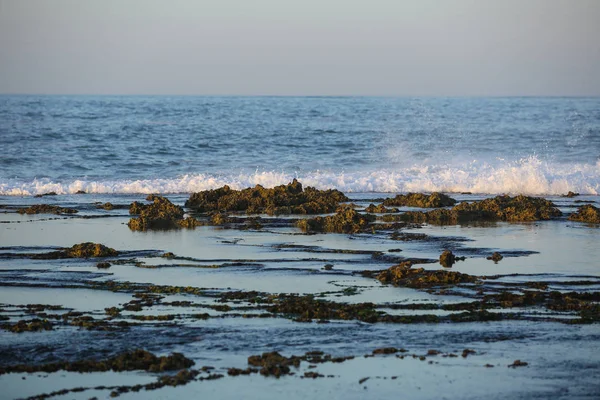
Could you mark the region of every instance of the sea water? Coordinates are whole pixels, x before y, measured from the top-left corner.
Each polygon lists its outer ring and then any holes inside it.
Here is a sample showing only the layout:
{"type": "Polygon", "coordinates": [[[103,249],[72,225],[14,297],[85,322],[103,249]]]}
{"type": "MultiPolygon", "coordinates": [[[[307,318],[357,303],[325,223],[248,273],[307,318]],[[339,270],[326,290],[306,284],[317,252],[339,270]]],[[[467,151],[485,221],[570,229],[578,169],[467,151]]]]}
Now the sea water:
{"type": "Polygon", "coordinates": [[[368,97],[246,97],[140,96],[11,96],[0,96],[0,195],[34,195],[53,191],[59,194],[74,193],[81,190],[91,193],[186,193],[219,187],[226,184],[238,189],[259,184],[270,188],[298,178],[302,183],[322,189],[334,187],[345,192],[382,192],[435,191],[501,194],[559,195],[570,191],[594,195],[600,194],[600,98],[390,98],[368,97]]]}

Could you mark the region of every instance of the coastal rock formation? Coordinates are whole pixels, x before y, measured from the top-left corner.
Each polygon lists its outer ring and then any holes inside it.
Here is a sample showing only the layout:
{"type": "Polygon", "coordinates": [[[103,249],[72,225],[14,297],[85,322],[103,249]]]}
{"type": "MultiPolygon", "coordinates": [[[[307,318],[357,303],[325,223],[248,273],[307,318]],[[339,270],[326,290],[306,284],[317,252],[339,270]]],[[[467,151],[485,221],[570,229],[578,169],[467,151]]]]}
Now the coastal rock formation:
{"type": "Polygon", "coordinates": [[[570,216],[569,215],[569,220],[590,223],[600,224],[600,209],[592,205],[588,204],[578,208],[578,211],[570,216]]]}
{"type": "Polygon", "coordinates": [[[53,205],[43,204],[38,205],[34,205],[26,208],[21,208],[17,210],[18,213],[23,214],[59,214],[57,215],[64,214],[74,214],[79,212],[75,209],[62,207],[53,205]]]}
{"type": "Polygon", "coordinates": [[[396,286],[404,286],[414,288],[427,288],[437,286],[455,285],[462,283],[475,283],[479,278],[470,275],[452,271],[436,270],[426,270],[422,268],[418,268],[412,269],[412,262],[405,262],[391,267],[381,272],[377,275],[377,279],[383,283],[392,284],[396,286]]]}
{"type": "Polygon", "coordinates": [[[503,259],[503,257],[500,253],[496,252],[495,251],[492,255],[487,257],[487,260],[491,260],[495,262],[496,263],[503,259]]]}
{"type": "Polygon", "coordinates": [[[54,259],[77,258],[107,257],[117,256],[119,253],[113,249],[101,244],[89,242],[84,242],[65,249],[60,250],[47,253],[38,253],[31,255],[31,258],[36,259],[54,259]]]}
{"type": "Polygon", "coordinates": [[[298,221],[297,225],[303,232],[317,232],[340,233],[357,233],[363,231],[372,222],[376,219],[374,215],[368,214],[362,214],[348,206],[346,207],[342,207],[336,214],[332,216],[311,218],[298,221]]]}
{"type": "Polygon", "coordinates": [[[374,204],[370,204],[365,210],[365,212],[370,213],[396,213],[400,211],[396,208],[388,208],[386,207],[382,204],[375,206],[374,204]]]}
{"type": "Polygon", "coordinates": [[[452,224],[476,221],[502,221],[521,222],[542,220],[546,220],[563,215],[551,201],[539,198],[520,195],[513,197],[506,195],[502,195],[476,202],[470,203],[464,202],[457,205],[450,209],[440,209],[427,212],[407,212],[401,216],[403,220],[413,222],[424,222],[436,224],[452,224]]]}
{"type": "Polygon", "coordinates": [[[427,195],[420,193],[409,193],[405,195],[397,195],[395,198],[387,199],[383,202],[383,205],[388,206],[396,206],[428,208],[436,208],[456,205],[456,200],[444,194],[435,191],[433,194],[427,195]]]}
{"type": "Polygon", "coordinates": [[[133,202],[130,206],[129,213],[133,215],[139,215],[138,217],[129,219],[128,225],[131,230],[138,231],[144,231],[150,229],[172,229],[181,227],[192,228],[198,225],[198,221],[191,217],[184,218],[184,211],[182,207],[175,205],[166,198],[161,196],[150,195],[147,199],[154,202],[147,205],[137,202],[133,202]]]}
{"type": "Polygon", "coordinates": [[[204,191],[192,194],[184,205],[199,212],[220,211],[230,211],[245,212],[249,214],[265,213],[270,215],[289,214],[318,214],[334,212],[341,202],[350,200],[341,192],[333,189],[324,191],[309,187],[303,188],[301,183],[294,179],[291,183],[267,189],[260,185],[238,191],[226,186],[213,190],[204,191]]]}
{"type": "Polygon", "coordinates": [[[444,250],[440,256],[439,261],[441,265],[448,268],[452,266],[455,262],[455,257],[453,253],[449,250],[444,250]]]}
{"type": "Polygon", "coordinates": [[[61,362],[38,365],[18,365],[0,368],[0,375],[6,373],[21,373],[44,372],[49,373],[61,370],[79,372],[90,372],[113,371],[118,372],[125,371],[142,370],[152,372],[158,372],[178,370],[191,367],[195,362],[187,358],[183,354],[175,353],[169,356],[163,356],[159,357],[147,351],[138,348],[137,350],[129,351],[105,360],[86,360],[71,362],[61,362]]]}

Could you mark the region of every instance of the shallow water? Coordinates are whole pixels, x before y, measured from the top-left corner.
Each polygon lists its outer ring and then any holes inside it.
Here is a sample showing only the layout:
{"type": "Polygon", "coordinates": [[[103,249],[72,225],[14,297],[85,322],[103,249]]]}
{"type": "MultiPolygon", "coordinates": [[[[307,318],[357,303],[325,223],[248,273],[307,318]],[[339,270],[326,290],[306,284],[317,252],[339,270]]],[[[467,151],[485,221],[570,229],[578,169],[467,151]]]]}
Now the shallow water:
{"type": "MultiPolygon", "coordinates": [[[[465,312],[451,307],[476,300],[478,291],[492,295],[502,290],[520,293],[529,289],[528,284],[548,284],[546,289],[537,286],[530,290],[597,293],[600,289],[599,248],[600,228],[570,221],[565,217],[532,223],[501,223],[403,228],[401,232],[427,235],[411,241],[392,240],[391,230],[356,234],[302,234],[294,225],[242,231],[231,226],[203,226],[188,230],[133,232],[125,225],[129,217],[126,209],[96,210],[95,201],[126,205],[144,195],[91,195],[46,196],[42,198],[0,196],[3,212],[0,216],[0,313],[9,323],[41,317],[54,323],[51,331],[15,333],[0,329],[0,368],[18,363],[37,364],[60,360],[102,358],[140,346],[159,355],[181,352],[196,362],[195,368],[209,365],[225,377],[218,380],[192,381],[188,385],[121,394],[125,398],[166,398],[199,396],[265,398],[291,397],[380,398],[402,393],[411,398],[590,398],[600,394],[600,359],[596,349],[600,334],[598,324],[566,324],[579,319],[579,313],[537,306],[492,307],[487,312],[502,316],[505,320],[456,322],[448,318],[465,312]],[[366,323],[357,319],[299,322],[295,316],[268,312],[268,306],[242,299],[222,299],[218,296],[231,290],[264,292],[264,296],[295,293],[312,294],[315,298],[348,304],[374,303],[377,311],[393,316],[416,317],[439,316],[439,322],[395,323],[366,323]],[[444,269],[437,261],[444,248],[467,258],[454,264],[450,270],[491,278],[478,283],[439,289],[418,289],[385,285],[360,271],[381,271],[405,259],[418,259],[428,262],[415,267],[444,269]],[[305,361],[295,375],[278,378],[257,375],[228,377],[227,368],[247,368],[248,356],[276,350],[287,357],[316,350],[357,358],[341,363],[324,363],[311,370],[305,361]],[[110,269],[98,269],[98,259],[68,259],[36,260],[29,257],[86,241],[101,243],[121,251],[121,255],[109,258],[110,269]],[[81,211],[73,216],[15,214],[17,207],[41,203],[74,207],[81,211]],[[200,293],[161,293],[139,309],[122,309],[141,300],[135,294],[151,292],[152,285],[201,288],[200,293]],[[61,317],[73,311],[109,324],[109,330],[76,326],[74,317],[61,317]],[[378,348],[392,346],[409,350],[405,359],[390,356],[363,357],[378,348]],[[64,309],[36,311],[27,304],[61,305],[64,309]],[[432,348],[458,357],[429,356],[420,360],[432,348]],[[486,259],[496,250],[505,256],[498,264],[486,259]],[[306,371],[316,371],[326,376],[313,380],[302,376],[306,371]],[[529,363],[526,367],[508,368],[516,359],[529,363]],[[106,309],[121,308],[120,314],[109,318],[106,309]],[[473,349],[476,353],[462,358],[463,349],[473,349]],[[164,252],[174,252],[175,258],[163,258],[164,252]],[[113,281],[123,287],[106,286],[113,281]]],[[[8,399],[85,386],[86,390],[52,398],[108,398],[113,389],[92,389],[100,385],[115,386],[154,382],[158,375],[146,372],[122,374],[76,374],[59,372],[51,374],[0,374],[0,385],[8,388],[8,399]]],[[[570,198],[552,197],[566,214],[575,211],[580,199],[595,201],[596,196],[570,198]]],[[[350,199],[363,207],[385,193],[354,193],[350,199]]],[[[482,199],[482,195],[463,194],[455,197],[468,201],[482,199]]],[[[187,195],[170,196],[170,200],[183,205],[187,195]]]]}

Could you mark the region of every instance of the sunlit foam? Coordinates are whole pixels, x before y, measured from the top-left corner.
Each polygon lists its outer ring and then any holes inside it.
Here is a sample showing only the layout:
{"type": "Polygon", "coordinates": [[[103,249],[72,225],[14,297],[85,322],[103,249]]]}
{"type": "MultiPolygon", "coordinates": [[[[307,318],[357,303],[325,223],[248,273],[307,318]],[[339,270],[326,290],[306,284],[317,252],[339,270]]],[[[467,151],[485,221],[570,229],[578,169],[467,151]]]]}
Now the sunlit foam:
{"type": "Polygon", "coordinates": [[[28,182],[9,180],[0,183],[0,194],[17,196],[41,194],[51,192],[62,194],[75,193],[81,190],[90,193],[143,193],[187,193],[217,188],[227,184],[235,190],[258,185],[269,187],[287,183],[296,178],[306,186],[313,186],[320,189],[335,188],[345,192],[379,192],[383,193],[404,192],[469,192],[487,194],[499,194],[560,195],[569,191],[595,195],[600,194],[600,160],[595,164],[550,164],[532,156],[513,162],[500,160],[495,163],[473,160],[463,165],[416,165],[400,168],[345,172],[315,171],[304,173],[280,171],[260,171],[214,174],[189,174],[174,178],[162,178],[137,180],[91,181],[80,179],[67,182],[56,182],[46,179],[38,179],[28,182]]]}

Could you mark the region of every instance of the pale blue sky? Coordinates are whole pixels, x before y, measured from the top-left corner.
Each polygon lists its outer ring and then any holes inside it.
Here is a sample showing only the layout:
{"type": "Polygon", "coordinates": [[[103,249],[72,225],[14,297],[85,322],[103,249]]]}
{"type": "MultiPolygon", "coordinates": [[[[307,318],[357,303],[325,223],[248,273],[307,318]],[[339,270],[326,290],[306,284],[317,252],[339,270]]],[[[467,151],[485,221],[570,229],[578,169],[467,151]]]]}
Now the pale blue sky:
{"type": "Polygon", "coordinates": [[[164,0],[0,0],[0,93],[120,94],[361,95],[438,96],[505,95],[600,95],[600,0],[300,0],[164,0]]]}

